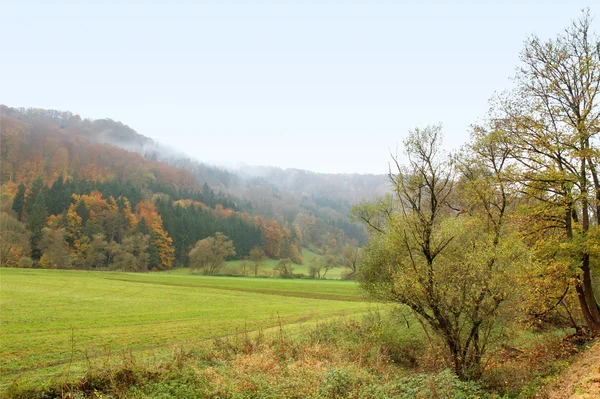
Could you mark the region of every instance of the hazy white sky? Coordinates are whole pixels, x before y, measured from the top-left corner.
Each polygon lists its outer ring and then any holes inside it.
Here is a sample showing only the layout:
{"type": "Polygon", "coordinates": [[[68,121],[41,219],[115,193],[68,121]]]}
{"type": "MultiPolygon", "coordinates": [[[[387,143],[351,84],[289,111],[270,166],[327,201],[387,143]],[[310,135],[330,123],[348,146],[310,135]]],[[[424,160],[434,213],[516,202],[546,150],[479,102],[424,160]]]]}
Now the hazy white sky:
{"type": "MultiPolygon", "coordinates": [[[[411,127],[443,122],[448,149],[458,147],[468,139],[468,126],[485,115],[492,93],[509,88],[523,42],[532,32],[545,39],[557,35],[588,5],[597,16],[600,8],[593,0],[535,1],[265,1],[163,2],[141,1],[68,2],[0,0],[0,36],[2,40],[0,66],[0,103],[16,107],[34,107],[69,110],[84,117],[116,119],[150,137],[203,160],[224,164],[239,163],[300,168],[323,172],[386,173],[390,150],[400,143],[411,127]]],[[[600,32],[598,17],[594,22],[595,30],[600,32]]]]}

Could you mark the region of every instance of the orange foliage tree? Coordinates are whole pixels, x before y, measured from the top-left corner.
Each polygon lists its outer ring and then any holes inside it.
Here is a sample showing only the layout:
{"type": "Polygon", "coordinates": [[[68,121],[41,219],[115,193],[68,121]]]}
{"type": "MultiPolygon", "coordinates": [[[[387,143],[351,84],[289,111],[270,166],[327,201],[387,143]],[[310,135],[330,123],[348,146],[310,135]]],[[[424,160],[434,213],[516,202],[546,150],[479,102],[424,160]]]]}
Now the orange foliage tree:
{"type": "Polygon", "coordinates": [[[151,238],[149,245],[150,257],[149,264],[150,268],[158,270],[165,270],[173,267],[174,257],[174,248],[172,239],[164,229],[162,218],[158,213],[155,206],[151,201],[140,202],[136,206],[136,210],[140,219],[143,219],[146,226],[150,231],[151,238]]]}

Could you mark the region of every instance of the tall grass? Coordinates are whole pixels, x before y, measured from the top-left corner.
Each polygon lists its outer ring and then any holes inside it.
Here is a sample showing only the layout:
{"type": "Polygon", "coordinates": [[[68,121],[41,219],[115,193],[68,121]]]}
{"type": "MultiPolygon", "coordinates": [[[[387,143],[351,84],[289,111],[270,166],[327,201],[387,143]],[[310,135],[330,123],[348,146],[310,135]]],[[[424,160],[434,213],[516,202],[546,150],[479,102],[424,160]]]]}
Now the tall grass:
{"type": "Polygon", "coordinates": [[[83,377],[69,381],[57,380],[44,387],[32,387],[25,384],[14,384],[8,391],[8,398],[101,398],[352,398],[480,398],[493,397],[476,384],[460,382],[448,371],[415,374],[410,365],[412,361],[405,358],[423,353],[425,348],[417,343],[419,334],[417,326],[398,329],[390,320],[395,315],[374,313],[366,317],[324,322],[304,331],[289,330],[282,325],[274,332],[245,332],[236,336],[216,339],[208,345],[176,346],[169,357],[153,363],[142,363],[129,354],[122,355],[122,360],[116,365],[105,362],[90,365],[83,377]],[[413,342],[403,347],[397,347],[398,342],[403,341],[397,334],[413,342]]]}

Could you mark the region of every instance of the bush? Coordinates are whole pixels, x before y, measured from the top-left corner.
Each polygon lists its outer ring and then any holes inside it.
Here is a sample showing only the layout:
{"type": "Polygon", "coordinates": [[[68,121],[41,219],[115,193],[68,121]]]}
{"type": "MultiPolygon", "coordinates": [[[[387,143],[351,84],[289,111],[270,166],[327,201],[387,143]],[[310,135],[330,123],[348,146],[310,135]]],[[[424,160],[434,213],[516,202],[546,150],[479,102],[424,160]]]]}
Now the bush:
{"type": "Polygon", "coordinates": [[[31,258],[27,257],[21,257],[19,261],[19,267],[24,268],[30,268],[33,266],[33,262],[31,258]]]}
{"type": "Polygon", "coordinates": [[[346,269],[342,272],[341,277],[341,279],[344,280],[356,280],[357,276],[357,273],[352,270],[348,269],[346,269]]]}
{"type": "Polygon", "coordinates": [[[426,399],[480,399],[497,397],[496,395],[487,393],[482,390],[477,383],[470,381],[460,381],[452,371],[447,369],[437,374],[419,374],[409,377],[402,378],[396,387],[397,391],[395,398],[400,399],[411,399],[415,398],[426,399]]]}
{"type": "Polygon", "coordinates": [[[504,346],[493,353],[482,376],[482,383],[488,388],[511,397],[518,396],[524,398],[533,397],[535,393],[548,377],[554,375],[566,365],[566,359],[577,351],[576,347],[567,340],[560,337],[548,335],[533,343],[528,347],[522,349],[504,346]]]}
{"type": "Polygon", "coordinates": [[[278,273],[280,278],[293,278],[293,270],[292,261],[288,258],[284,258],[286,259],[280,259],[276,264],[274,267],[274,272],[278,273]]]}
{"type": "Polygon", "coordinates": [[[331,369],[326,375],[321,388],[321,395],[332,399],[343,398],[347,397],[351,390],[353,385],[352,377],[346,371],[335,369],[331,369]]]}

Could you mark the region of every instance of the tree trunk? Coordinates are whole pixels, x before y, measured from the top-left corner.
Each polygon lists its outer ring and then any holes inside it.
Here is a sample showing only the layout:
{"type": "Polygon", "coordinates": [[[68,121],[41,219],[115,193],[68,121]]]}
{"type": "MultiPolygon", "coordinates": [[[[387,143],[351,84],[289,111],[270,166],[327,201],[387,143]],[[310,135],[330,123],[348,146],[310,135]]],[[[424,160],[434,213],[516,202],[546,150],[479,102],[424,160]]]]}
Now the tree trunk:
{"type": "Polygon", "coordinates": [[[582,313],[585,319],[587,324],[593,335],[598,335],[600,332],[600,324],[595,320],[590,311],[584,290],[580,280],[578,280],[575,286],[577,295],[582,313]]]}
{"type": "MultiPolygon", "coordinates": [[[[600,335],[600,316],[594,294],[591,276],[590,259],[590,254],[584,251],[581,260],[581,267],[583,274],[583,298],[585,302],[590,319],[588,325],[594,335],[600,335]]],[[[584,237],[588,234],[590,223],[587,190],[586,161],[585,156],[581,161],[581,189],[583,193],[582,200],[582,228],[584,237]]]]}
{"type": "Polygon", "coordinates": [[[590,313],[591,318],[594,326],[590,325],[590,327],[595,335],[600,334],[600,315],[597,304],[594,294],[593,289],[591,272],[589,255],[585,254],[583,258],[582,266],[583,276],[583,289],[586,303],[590,313]]]}
{"type": "Polygon", "coordinates": [[[461,352],[452,338],[453,337],[446,336],[446,341],[451,353],[454,370],[455,374],[457,375],[460,380],[465,380],[464,367],[464,357],[461,356],[461,352]]]}

